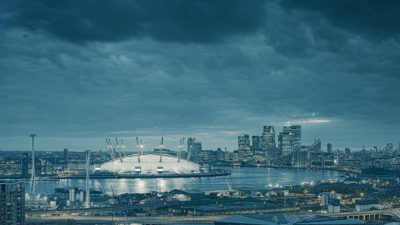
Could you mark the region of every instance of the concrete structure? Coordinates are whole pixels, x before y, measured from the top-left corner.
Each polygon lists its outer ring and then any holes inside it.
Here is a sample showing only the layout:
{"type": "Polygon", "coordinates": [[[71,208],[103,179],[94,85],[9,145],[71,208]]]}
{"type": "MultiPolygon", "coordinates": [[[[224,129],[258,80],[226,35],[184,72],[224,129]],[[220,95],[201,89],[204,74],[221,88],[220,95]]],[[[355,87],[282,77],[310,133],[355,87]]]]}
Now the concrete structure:
{"type": "Polygon", "coordinates": [[[321,206],[328,206],[330,200],[335,199],[339,199],[339,198],[338,194],[330,192],[324,192],[320,194],[321,200],[321,206]]]}
{"type": "Polygon", "coordinates": [[[85,191],[81,190],[79,196],[79,201],[83,203],[84,201],[84,192],[85,191]]]}
{"type": "Polygon", "coordinates": [[[4,182],[0,181],[0,225],[20,225],[25,224],[25,190],[21,184],[22,183],[12,183],[4,182]]]}
{"type": "Polygon", "coordinates": [[[356,200],[355,205],[355,209],[357,212],[366,211],[373,210],[371,209],[379,210],[383,208],[382,205],[379,204],[377,199],[362,199],[360,200],[356,200]]]}
{"type": "Polygon", "coordinates": [[[71,188],[70,190],[69,188],[69,198],[70,202],[75,202],[75,188],[71,188]]]}
{"type": "Polygon", "coordinates": [[[330,199],[328,205],[328,213],[340,213],[340,203],[339,199],[330,199]]]}

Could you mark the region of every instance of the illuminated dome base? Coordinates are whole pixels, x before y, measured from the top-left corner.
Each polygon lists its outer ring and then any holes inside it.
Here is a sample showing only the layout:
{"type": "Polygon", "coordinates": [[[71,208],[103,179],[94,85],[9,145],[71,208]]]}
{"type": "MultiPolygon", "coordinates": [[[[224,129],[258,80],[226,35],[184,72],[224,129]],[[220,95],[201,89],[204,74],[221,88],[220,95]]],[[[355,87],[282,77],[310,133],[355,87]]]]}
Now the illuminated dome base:
{"type": "Polygon", "coordinates": [[[119,174],[156,174],[161,172],[171,174],[187,174],[200,173],[200,167],[198,164],[181,159],[178,163],[178,158],[164,155],[162,157],[162,162],[160,162],[160,155],[149,154],[140,156],[140,161],[139,163],[137,155],[127,156],[129,157],[122,158],[122,163],[120,159],[117,159],[103,163],[100,168],[100,171],[104,171],[111,172],[119,174]]]}

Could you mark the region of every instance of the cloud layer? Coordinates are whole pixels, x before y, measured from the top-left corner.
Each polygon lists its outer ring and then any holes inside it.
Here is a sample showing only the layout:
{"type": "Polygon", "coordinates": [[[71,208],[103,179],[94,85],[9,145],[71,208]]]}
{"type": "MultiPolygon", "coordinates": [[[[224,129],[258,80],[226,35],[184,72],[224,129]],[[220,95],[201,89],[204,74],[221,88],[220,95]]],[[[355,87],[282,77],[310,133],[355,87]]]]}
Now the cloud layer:
{"type": "Polygon", "coordinates": [[[145,136],[154,143],[161,135],[170,137],[172,149],[180,136],[197,136],[206,148],[224,147],[235,148],[237,135],[241,133],[258,134],[262,125],[272,124],[279,128],[287,121],[299,121],[303,126],[303,138],[305,145],[317,137],[338,147],[354,147],[379,145],[400,140],[398,132],[400,68],[400,47],[396,21],[391,21],[398,16],[396,1],[378,6],[368,1],[335,1],[323,5],[318,1],[277,1],[200,1],[87,1],[83,4],[65,0],[62,4],[51,1],[11,1],[0,7],[0,71],[0,116],[2,149],[13,150],[30,148],[25,143],[26,136],[34,131],[47,140],[43,148],[60,150],[63,146],[75,149],[96,148],[105,136],[145,136]]]}

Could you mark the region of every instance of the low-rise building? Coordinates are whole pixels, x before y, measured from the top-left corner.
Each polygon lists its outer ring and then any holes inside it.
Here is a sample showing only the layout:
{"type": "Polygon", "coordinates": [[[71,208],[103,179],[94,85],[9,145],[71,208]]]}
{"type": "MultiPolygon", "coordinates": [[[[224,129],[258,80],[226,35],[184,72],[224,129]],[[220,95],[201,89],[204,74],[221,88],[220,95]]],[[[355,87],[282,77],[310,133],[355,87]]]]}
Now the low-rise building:
{"type": "Polygon", "coordinates": [[[364,211],[368,211],[374,209],[379,210],[383,208],[381,204],[379,204],[377,199],[359,199],[361,200],[356,200],[355,205],[355,209],[357,212],[364,211]]]}

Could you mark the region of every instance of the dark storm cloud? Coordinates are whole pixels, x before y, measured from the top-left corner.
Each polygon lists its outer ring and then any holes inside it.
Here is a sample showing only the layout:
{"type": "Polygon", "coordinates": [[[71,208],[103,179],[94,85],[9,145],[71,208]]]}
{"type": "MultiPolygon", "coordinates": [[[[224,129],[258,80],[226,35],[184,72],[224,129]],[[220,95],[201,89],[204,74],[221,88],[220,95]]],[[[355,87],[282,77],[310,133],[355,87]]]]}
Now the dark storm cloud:
{"type": "Polygon", "coordinates": [[[0,130],[0,137],[22,136],[34,131],[43,136],[65,137],[89,140],[110,135],[141,136],[155,136],[168,135],[176,137],[192,135],[198,137],[206,148],[224,147],[236,148],[237,135],[241,133],[258,134],[262,125],[273,124],[279,129],[287,120],[304,125],[304,144],[310,143],[315,136],[341,147],[361,144],[382,145],[386,141],[396,142],[398,138],[399,92],[400,43],[396,39],[397,33],[385,33],[385,38],[372,38],[367,30],[346,28],[322,10],[285,1],[242,1],[155,1],[103,1],[97,5],[98,1],[73,2],[35,1],[9,1],[7,6],[2,5],[0,39],[0,124],[4,129],[0,130]]]}
{"type": "Polygon", "coordinates": [[[379,41],[393,38],[398,39],[400,32],[400,19],[400,1],[394,0],[377,1],[373,0],[341,0],[331,1],[309,0],[282,0],[281,4],[284,8],[291,9],[308,10],[320,14],[326,18],[337,27],[366,36],[373,40],[379,41]]]}
{"type": "Polygon", "coordinates": [[[34,31],[42,31],[47,32],[61,39],[77,43],[96,41],[117,41],[124,40],[134,37],[151,37],[163,41],[192,42],[206,43],[218,41],[227,36],[238,34],[247,34],[258,29],[265,19],[263,1],[255,0],[249,5],[247,1],[239,0],[229,1],[225,0],[207,1],[203,0],[187,1],[183,0],[153,1],[136,0],[102,1],[56,1],[46,0],[38,1],[21,0],[9,2],[2,7],[6,15],[1,18],[2,25],[22,27],[34,31]]]}

